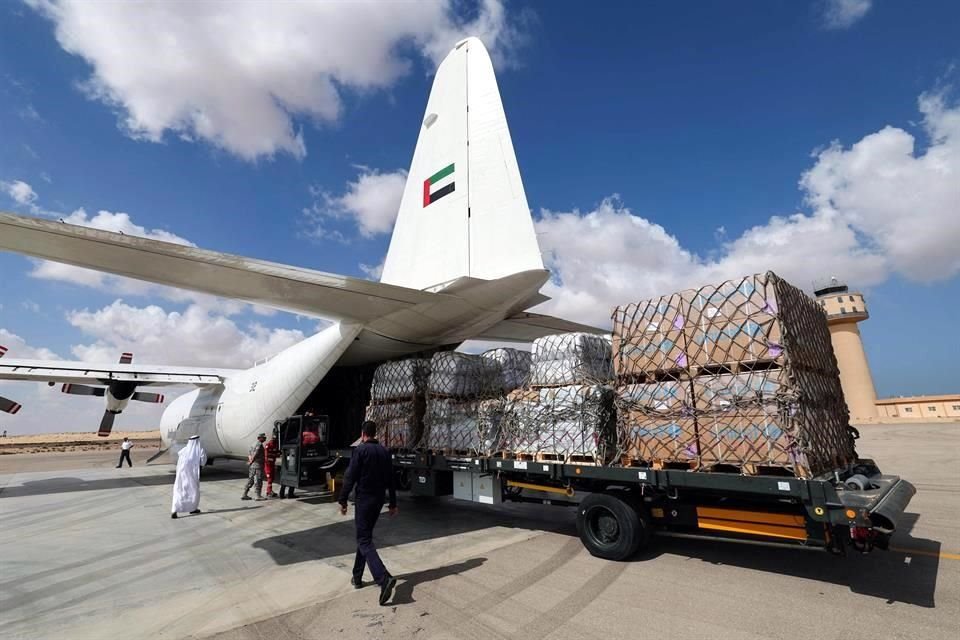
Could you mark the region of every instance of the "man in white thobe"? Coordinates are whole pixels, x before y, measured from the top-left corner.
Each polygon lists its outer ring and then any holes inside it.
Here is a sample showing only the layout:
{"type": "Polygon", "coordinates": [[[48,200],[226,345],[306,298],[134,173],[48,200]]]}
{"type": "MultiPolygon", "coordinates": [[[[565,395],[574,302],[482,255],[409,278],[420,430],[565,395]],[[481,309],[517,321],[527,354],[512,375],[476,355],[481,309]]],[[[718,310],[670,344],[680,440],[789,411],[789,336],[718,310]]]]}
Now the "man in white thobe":
{"type": "Polygon", "coordinates": [[[176,519],[178,512],[195,514],[200,513],[199,504],[199,485],[200,467],[206,463],[206,454],[200,443],[199,436],[191,436],[186,445],[178,454],[175,483],[174,483],[171,518],[176,519]]]}

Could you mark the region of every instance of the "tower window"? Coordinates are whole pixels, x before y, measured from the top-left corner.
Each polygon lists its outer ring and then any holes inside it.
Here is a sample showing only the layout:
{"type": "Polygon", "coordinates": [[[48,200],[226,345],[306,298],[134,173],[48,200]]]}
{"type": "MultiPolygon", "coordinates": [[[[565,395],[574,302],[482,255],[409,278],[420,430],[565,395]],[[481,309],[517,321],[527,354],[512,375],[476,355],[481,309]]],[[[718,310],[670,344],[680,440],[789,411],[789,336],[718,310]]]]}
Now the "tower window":
{"type": "Polygon", "coordinates": [[[855,306],[852,307],[852,312],[855,313],[859,312],[858,311],[858,308],[855,306]]]}
{"type": "Polygon", "coordinates": [[[843,296],[838,296],[838,302],[843,302],[843,296]]]}
{"type": "Polygon", "coordinates": [[[913,412],[913,408],[911,407],[906,407],[903,409],[905,413],[911,413],[913,412]]]}
{"type": "Polygon", "coordinates": [[[841,314],[846,314],[847,312],[845,307],[841,307],[840,310],[841,314]]]}
{"type": "Polygon", "coordinates": [[[960,411],[960,405],[952,405],[952,409],[955,411],[960,411]]]}
{"type": "Polygon", "coordinates": [[[935,412],[937,411],[937,407],[935,406],[928,406],[928,411],[935,412]]]}

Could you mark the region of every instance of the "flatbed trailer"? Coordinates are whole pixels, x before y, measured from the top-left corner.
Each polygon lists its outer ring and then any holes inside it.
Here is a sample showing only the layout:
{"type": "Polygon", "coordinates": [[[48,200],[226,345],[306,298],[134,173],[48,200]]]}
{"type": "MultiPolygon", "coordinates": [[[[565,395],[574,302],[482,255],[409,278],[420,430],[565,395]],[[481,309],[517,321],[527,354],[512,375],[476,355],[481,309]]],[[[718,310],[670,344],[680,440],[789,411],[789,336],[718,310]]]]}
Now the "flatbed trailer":
{"type": "MultiPolygon", "coordinates": [[[[453,496],[489,505],[512,501],[576,507],[577,530],[585,547],[595,556],[613,560],[626,560],[649,543],[654,535],[716,539],[821,550],[843,555],[848,547],[862,553],[885,548],[916,489],[900,477],[882,474],[873,461],[862,459],[853,467],[812,479],[641,467],[598,466],[484,456],[450,456],[419,452],[393,452],[394,467],[415,496],[453,496]]],[[[350,449],[334,453],[345,462],[349,459],[350,449]]]]}

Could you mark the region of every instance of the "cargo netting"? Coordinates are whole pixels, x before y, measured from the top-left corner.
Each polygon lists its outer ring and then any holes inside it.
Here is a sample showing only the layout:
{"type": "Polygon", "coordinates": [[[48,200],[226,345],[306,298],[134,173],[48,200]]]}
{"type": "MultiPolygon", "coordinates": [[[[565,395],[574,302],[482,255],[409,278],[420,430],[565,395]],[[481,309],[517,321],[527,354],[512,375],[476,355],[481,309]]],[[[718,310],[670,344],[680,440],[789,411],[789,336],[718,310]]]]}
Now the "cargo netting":
{"type": "Polygon", "coordinates": [[[691,468],[736,470],[746,473],[770,472],[772,468],[807,478],[852,462],[856,456],[825,315],[813,299],[772,273],[765,273],[620,307],[614,311],[613,364],[617,387],[618,456],[624,464],[682,465],[691,468]]]}
{"type": "Polygon", "coordinates": [[[493,438],[486,430],[489,426],[481,420],[481,403],[504,396],[504,386],[510,386],[504,375],[504,362],[515,368],[522,367],[523,356],[507,353],[514,350],[502,349],[493,357],[453,352],[435,353],[430,362],[430,374],[427,381],[427,398],[423,437],[420,443],[420,448],[452,454],[476,454],[485,450],[487,442],[493,438]]]}
{"type": "Polygon", "coordinates": [[[388,448],[403,450],[415,447],[422,437],[426,388],[429,371],[429,361],[421,359],[409,359],[382,364],[375,370],[371,387],[371,403],[366,409],[365,418],[376,422],[378,440],[388,448]]]}
{"type": "Polygon", "coordinates": [[[531,374],[527,383],[496,402],[489,402],[482,407],[482,421],[487,427],[486,433],[500,436],[488,438],[490,451],[497,454],[547,461],[573,461],[601,463],[616,452],[614,392],[610,384],[612,378],[611,343],[607,337],[584,333],[570,333],[542,337],[533,342],[531,374]]]}

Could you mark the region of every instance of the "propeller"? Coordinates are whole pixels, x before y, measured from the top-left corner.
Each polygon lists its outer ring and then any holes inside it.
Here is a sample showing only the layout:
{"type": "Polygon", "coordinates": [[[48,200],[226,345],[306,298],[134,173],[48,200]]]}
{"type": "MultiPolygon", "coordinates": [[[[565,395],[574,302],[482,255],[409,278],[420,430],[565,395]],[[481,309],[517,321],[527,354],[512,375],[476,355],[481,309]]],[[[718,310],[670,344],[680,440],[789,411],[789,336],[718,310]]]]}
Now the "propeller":
{"type": "Polygon", "coordinates": [[[67,383],[62,386],[61,392],[73,395],[92,396],[103,397],[106,392],[106,388],[95,387],[79,384],[73,384],[67,383]]]}
{"type": "MultiPolygon", "coordinates": [[[[14,415],[18,413],[22,407],[22,405],[0,395],[0,411],[2,411],[14,415]]],[[[0,359],[8,352],[8,348],[0,344],[0,359]]]]}
{"type": "Polygon", "coordinates": [[[164,395],[160,394],[145,392],[135,392],[130,399],[132,400],[150,403],[164,403],[164,395]]]}
{"type": "Polygon", "coordinates": [[[129,352],[125,352],[121,354],[119,364],[131,364],[133,361],[133,353],[129,352]]]}
{"type": "Polygon", "coordinates": [[[18,413],[23,406],[7,398],[0,396],[0,411],[2,411],[14,415],[18,413]]]}
{"type": "Polygon", "coordinates": [[[105,412],[101,421],[97,435],[101,437],[106,437],[110,435],[114,422],[115,418],[117,414],[108,410],[105,412]]]}

